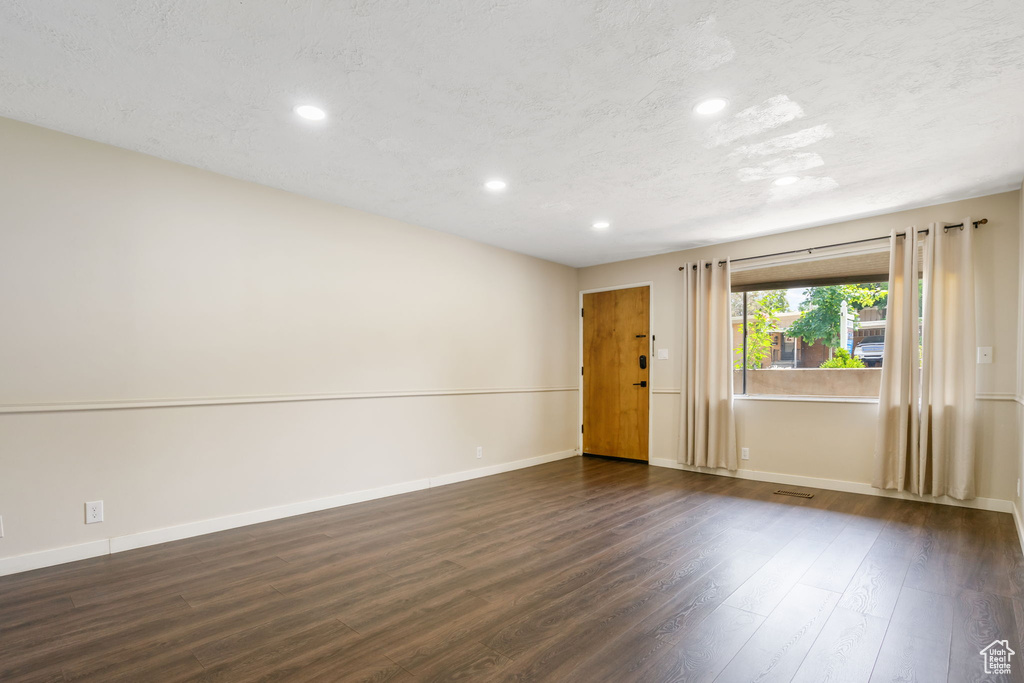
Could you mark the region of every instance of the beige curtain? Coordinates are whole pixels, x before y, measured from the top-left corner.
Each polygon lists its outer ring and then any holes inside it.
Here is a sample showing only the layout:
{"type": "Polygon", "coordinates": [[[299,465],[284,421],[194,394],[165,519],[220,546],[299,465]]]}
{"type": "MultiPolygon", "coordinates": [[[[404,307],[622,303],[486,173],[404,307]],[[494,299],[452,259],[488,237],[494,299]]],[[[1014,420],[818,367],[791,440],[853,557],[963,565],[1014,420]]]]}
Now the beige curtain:
{"type": "Polygon", "coordinates": [[[879,428],[876,446],[874,486],[926,495],[947,495],[961,500],[975,497],[974,467],[975,393],[976,388],[973,241],[972,219],[964,218],[964,229],[945,229],[946,224],[931,224],[927,236],[917,236],[915,228],[908,228],[906,238],[891,236],[889,295],[879,409],[879,428]],[[923,273],[923,295],[919,301],[917,282],[919,272],[923,273]],[[921,337],[918,336],[918,309],[921,313],[921,337]]]}
{"type": "Polygon", "coordinates": [[[735,423],[733,409],[733,361],[730,298],[730,265],[728,261],[720,264],[716,261],[687,263],[683,270],[683,355],[682,359],[680,435],[678,461],[687,465],[737,470],[738,465],[735,423]]]}

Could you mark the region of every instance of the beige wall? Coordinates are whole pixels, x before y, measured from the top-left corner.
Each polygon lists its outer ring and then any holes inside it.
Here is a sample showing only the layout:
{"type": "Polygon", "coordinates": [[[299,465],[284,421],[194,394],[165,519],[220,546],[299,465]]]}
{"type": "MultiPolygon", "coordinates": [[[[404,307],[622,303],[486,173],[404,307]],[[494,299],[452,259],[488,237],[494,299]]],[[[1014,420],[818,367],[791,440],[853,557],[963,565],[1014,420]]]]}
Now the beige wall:
{"type": "Polygon", "coordinates": [[[5,529],[0,558],[540,456],[576,447],[576,270],[439,233],[0,118],[0,293],[0,509],[5,529]],[[343,399],[339,394],[390,392],[434,393],[465,390],[493,393],[343,399]],[[106,522],[84,526],[83,502],[104,499],[106,522]],[[283,402],[234,403],[260,396],[279,397],[283,402]],[[140,407],[149,401],[178,401],[177,407],[140,407]],[[107,402],[123,408],[78,411],[107,402]],[[326,394],[332,399],[286,401],[326,394]]]}
{"type": "MultiPolygon", "coordinates": [[[[1018,356],[1018,371],[1016,389],[1017,432],[1018,474],[1018,485],[1024,493],[1024,312],[1019,312],[1018,329],[1018,356]]],[[[1018,310],[1024,305],[1024,183],[1022,183],[1019,208],[1019,279],[1018,310]]],[[[1021,512],[1024,508],[1024,497],[1017,495],[1015,499],[1016,513],[1018,520],[1018,530],[1024,543],[1024,531],[1021,527],[1021,512]]]]}
{"type": "MultiPolygon", "coordinates": [[[[1012,192],[764,237],[581,269],[579,279],[581,290],[652,281],[652,333],[657,336],[653,347],[670,350],[669,361],[654,360],[651,371],[653,432],[651,458],[676,460],[679,397],[680,277],[677,268],[685,262],[701,258],[744,257],[886,235],[893,229],[939,221],[958,221],[965,216],[990,219],[976,234],[978,277],[977,291],[978,345],[994,347],[994,363],[978,366],[979,418],[978,496],[1012,500],[1019,467],[1013,396],[1017,374],[1018,273],[1020,226],[1020,192],[1012,192]]],[[[751,460],[741,462],[742,468],[773,473],[870,483],[877,406],[872,403],[836,403],[742,399],[736,402],[740,445],[751,448],[751,460]],[[793,438],[793,424],[804,425],[801,438],[793,438]]]]}

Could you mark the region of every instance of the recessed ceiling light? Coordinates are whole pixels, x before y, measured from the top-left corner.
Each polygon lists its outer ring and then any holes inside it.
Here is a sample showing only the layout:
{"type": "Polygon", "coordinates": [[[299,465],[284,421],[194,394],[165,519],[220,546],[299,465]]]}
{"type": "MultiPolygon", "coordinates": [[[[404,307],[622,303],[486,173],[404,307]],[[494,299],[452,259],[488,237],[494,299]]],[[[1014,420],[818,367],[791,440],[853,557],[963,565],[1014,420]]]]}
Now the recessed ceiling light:
{"type": "Polygon", "coordinates": [[[793,184],[799,181],[800,178],[793,176],[786,176],[778,178],[774,181],[774,185],[780,186],[784,186],[793,184]]]}
{"type": "Polygon", "coordinates": [[[498,179],[493,179],[486,182],[485,184],[485,188],[493,192],[503,191],[507,187],[507,183],[505,181],[498,179]]]}
{"type": "Polygon", "coordinates": [[[610,222],[606,221],[595,221],[592,227],[597,230],[602,230],[610,228],[610,222]]]}
{"type": "Polygon", "coordinates": [[[297,115],[305,119],[313,121],[319,121],[326,118],[326,113],[320,108],[310,105],[301,105],[294,108],[294,110],[297,115]]]}
{"type": "Polygon", "coordinates": [[[694,108],[694,112],[701,115],[709,115],[717,113],[724,109],[727,105],[728,101],[722,98],[711,98],[698,103],[694,108]]]}

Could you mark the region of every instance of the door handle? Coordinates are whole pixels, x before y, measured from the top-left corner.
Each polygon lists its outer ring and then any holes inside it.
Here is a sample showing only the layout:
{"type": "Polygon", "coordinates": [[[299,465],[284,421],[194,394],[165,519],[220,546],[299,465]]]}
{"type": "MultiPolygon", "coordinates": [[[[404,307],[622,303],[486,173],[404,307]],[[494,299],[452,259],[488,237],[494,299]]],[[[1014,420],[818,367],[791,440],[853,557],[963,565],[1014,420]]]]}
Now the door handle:
{"type": "Polygon", "coordinates": [[[647,383],[646,381],[642,381],[638,383],[634,383],[633,386],[647,387],[647,383]]]}
{"type": "Polygon", "coordinates": [[[647,359],[646,355],[641,355],[639,358],[639,365],[640,369],[646,369],[647,367],[647,359]]]}

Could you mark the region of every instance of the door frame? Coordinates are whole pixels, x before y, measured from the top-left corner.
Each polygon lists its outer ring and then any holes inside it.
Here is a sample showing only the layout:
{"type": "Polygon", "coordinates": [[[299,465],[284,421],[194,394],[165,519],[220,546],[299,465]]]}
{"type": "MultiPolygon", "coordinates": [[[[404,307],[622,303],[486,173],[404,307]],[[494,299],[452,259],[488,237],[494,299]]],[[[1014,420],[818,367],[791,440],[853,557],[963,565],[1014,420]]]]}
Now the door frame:
{"type": "MultiPolygon", "coordinates": [[[[644,281],[635,283],[580,290],[578,298],[578,308],[583,309],[583,302],[585,294],[643,287],[649,287],[648,330],[648,352],[649,366],[653,371],[653,346],[654,336],[652,325],[655,295],[654,281],[644,281]]],[[[577,453],[583,456],[583,438],[584,382],[585,376],[581,371],[578,387],[578,417],[577,421],[582,431],[577,432],[577,453]]],[[[648,393],[648,443],[647,464],[649,465],[651,457],[651,439],[653,431],[653,412],[651,401],[653,381],[649,380],[647,389],[648,393]]],[[[578,319],[578,366],[583,368],[583,314],[578,319]]]]}

